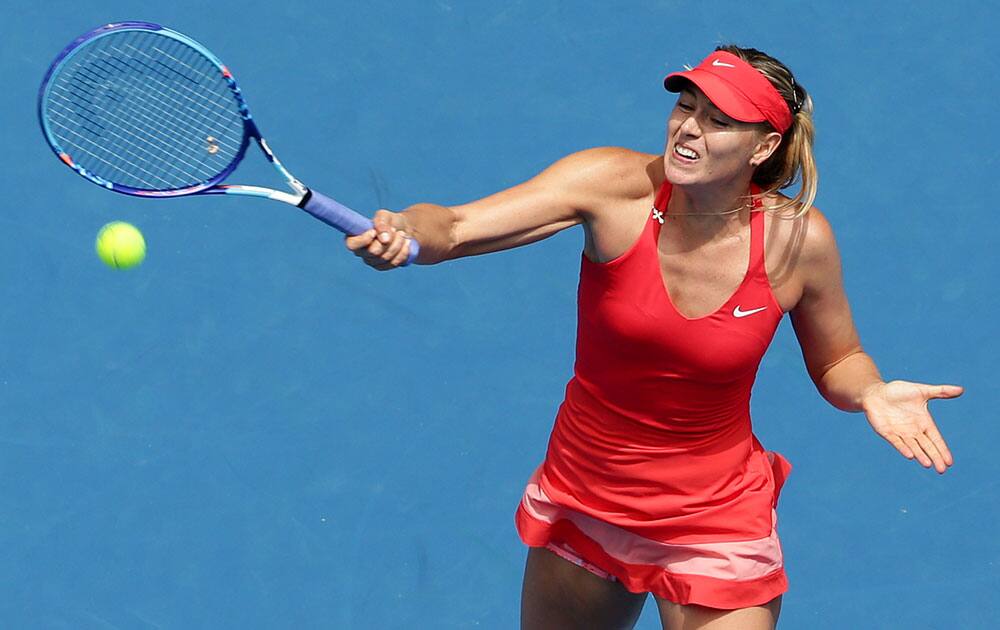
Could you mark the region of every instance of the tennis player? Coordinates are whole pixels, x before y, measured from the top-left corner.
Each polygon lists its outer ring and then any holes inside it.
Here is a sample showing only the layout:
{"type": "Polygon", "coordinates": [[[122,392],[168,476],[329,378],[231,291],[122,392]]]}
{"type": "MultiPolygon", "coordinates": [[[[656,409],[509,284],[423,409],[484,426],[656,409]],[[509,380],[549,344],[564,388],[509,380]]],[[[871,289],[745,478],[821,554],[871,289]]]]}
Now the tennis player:
{"type": "Polygon", "coordinates": [[[664,628],[773,629],[787,583],[774,515],[779,492],[791,467],[781,455],[765,450],[750,429],[749,400],[757,368],[783,314],[789,313],[809,372],[820,393],[839,410],[864,412],[873,429],[906,457],[944,473],[954,460],[926,407],[930,399],[959,397],[962,387],[883,380],[871,358],[862,349],[842,283],[839,254],[829,223],[812,204],[817,190],[811,98],[782,63],[756,49],[723,46],[695,68],[666,76],[665,88],[679,95],[668,119],[664,154],[651,155],[618,148],[594,148],[565,157],[531,180],[472,203],[451,207],[422,203],[395,214],[381,209],[374,217],[375,229],[347,239],[347,246],[376,270],[396,268],[407,258],[409,236],[421,243],[418,263],[427,264],[526,245],[580,224],[585,234],[579,289],[578,336],[575,370],[555,420],[545,460],[530,478],[515,517],[520,536],[529,547],[520,605],[523,629],[632,628],[649,592],[656,599],[664,628]],[[802,183],[794,198],[778,193],[799,179],[802,183]]]}

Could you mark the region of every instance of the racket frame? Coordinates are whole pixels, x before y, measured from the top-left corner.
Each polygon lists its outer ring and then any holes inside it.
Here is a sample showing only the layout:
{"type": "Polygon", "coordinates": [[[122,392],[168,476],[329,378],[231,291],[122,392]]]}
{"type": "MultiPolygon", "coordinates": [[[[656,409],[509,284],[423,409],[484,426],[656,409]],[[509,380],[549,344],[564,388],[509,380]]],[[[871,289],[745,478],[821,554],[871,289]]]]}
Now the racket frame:
{"type": "Polygon", "coordinates": [[[80,36],[63,49],[50,66],[39,89],[38,108],[39,121],[49,145],[58,158],[77,173],[96,184],[119,193],[143,197],[172,197],[202,194],[233,194],[269,198],[298,206],[309,190],[284,167],[267,144],[254,121],[240,89],[228,68],[208,49],[188,36],[154,23],[138,21],[127,21],[103,25],[80,36]],[[109,181],[91,172],[73,160],[71,155],[62,148],[56,136],[49,127],[45,110],[53,76],[79,51],[87,44],[100,38],[124,31],[150,31],[179,41],[195,49],[216,65],[226,82],[235,101],[243,123],[243,136],[239,147],[230,163],[216,175],[204,181],[185,187],[169,189],[142,189],[109,181]],[[295,193],[291,193],[258,186],[240,185],[224,185],[220,183],[234,172],[246,154],[251,138],[255,141],[266,158],[285,179],[295,193]]]}

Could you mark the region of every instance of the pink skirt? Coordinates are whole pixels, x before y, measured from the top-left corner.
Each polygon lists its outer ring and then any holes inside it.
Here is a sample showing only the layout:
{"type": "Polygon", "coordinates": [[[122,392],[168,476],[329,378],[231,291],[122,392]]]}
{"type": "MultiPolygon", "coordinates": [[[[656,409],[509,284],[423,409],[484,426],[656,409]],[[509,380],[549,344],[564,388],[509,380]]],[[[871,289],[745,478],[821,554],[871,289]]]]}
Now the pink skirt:
{"type": "Polygon", "coordinates": [[[693,604],[720,609],[733,609],[763,605],[785,592],[788,588],[781,548],[775,527],[776,515],[772,509],[772,528],[769,536],[754,540],[706,542],[679,544],[653,540],[555,503],[546,495],[538,483],[539,473],[537,469],[528,483],[515,517],[518,532],[523,542],[531,547],[544,547],[602,577],[619,581],[628,590],[635,593],[650,592],[656,596],[678,604],[693,604]]]}

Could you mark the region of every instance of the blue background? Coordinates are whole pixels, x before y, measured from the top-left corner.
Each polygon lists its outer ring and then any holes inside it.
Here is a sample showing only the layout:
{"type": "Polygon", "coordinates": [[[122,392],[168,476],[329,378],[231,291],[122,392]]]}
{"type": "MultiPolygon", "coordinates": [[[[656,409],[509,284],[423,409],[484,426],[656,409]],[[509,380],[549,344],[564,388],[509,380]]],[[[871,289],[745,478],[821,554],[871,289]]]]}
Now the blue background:
{"type": "MultiPolygon", "coordinates": [[[[659,152],[672,99],[662,91],[661,76],[727,42],[758,47],[784,60],[815,98],[820,189],[817,202],[833,223],[843,255],[846,283],[864,343],[887,377],[966,385],[964,398],[931,405],[957,463],[942,477],[902,458],[871,432],[862,416],[838,413],[815,394],[786,321],[762,366],[753,402],[756,433],[796,465],[780,505],[780,526],[791,583],[781,618],[787,628],[986,628],[1000,619],[1000,474],[994,358],[998,265],[996,101],[1000,71],[994,38],[1000,12],[991,2],[856,2],[318,2],[52,2],[5,4],[0,43],[3,208],[0,229],[0,627],[15,628],[515,628],[524,553],[511,521],[524,482],[540,460],[573,358],[575,299],[581,232],[575,229],[523,250],[386,274],[365,270],[341,247],[341,236],[282,204],[243,199],[144,200],[109,194],[71,174],[54,159],[36,127],[37,86],[54,55],[76,35],[105,22],[137,18],[166,24],[203,42],[231,67],[274,150],[300,179],[366,212],[427,200],[448,204],[476,198],[523,180],[567,152],[602,144],[659,152]],[[106,269],[92,252],[94,235],[107,220],[129,220],[145,231],[150,253],[142,267],[124,273],[106,269]]],[[[252,154],[232,181],[280,185],[263,160],[252,154]]],[[[651,601],[638,627],[660,627],[651,601]]]]}

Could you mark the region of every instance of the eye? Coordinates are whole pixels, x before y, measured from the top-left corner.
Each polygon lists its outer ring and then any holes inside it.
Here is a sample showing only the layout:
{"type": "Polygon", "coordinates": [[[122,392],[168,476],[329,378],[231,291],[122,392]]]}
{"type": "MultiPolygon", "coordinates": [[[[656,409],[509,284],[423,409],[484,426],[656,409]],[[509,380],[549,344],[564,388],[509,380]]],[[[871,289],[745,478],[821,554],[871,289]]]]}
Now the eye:
{"type": "Polygon", "coordinates": [[[731,126],[729,122],[725,120],[715,117],[711,118],[712,123],[718,127],[723,128],[727,128],[731,126]]]}
{"type": "Polygon", "coordinates": [[[687,103],[683,102],[677,102],[677,108],[685,112],[690,112],[694,110],[693,106],[687,103]]]}

